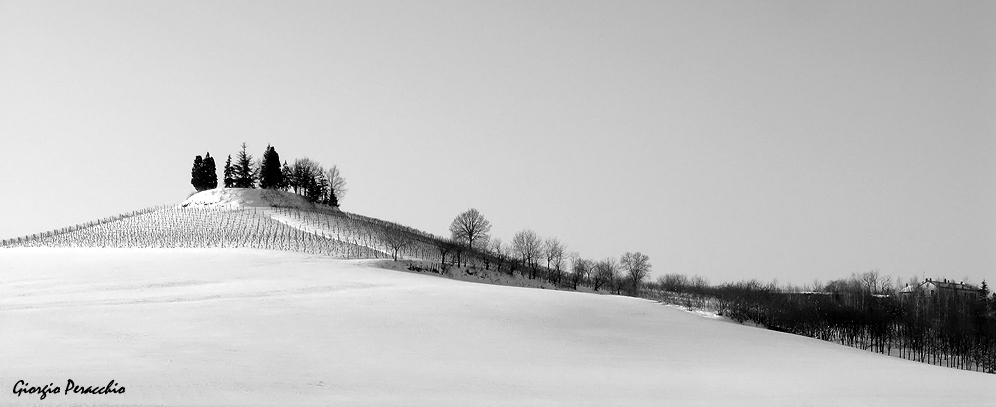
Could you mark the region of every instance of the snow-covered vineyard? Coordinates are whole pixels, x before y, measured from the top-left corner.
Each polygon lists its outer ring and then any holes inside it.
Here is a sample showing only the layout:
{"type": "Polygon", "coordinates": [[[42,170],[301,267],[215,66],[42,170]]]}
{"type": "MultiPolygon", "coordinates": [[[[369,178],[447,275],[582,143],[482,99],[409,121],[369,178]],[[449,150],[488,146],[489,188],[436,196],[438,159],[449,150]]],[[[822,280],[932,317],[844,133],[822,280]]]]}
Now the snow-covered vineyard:
{"type": "Polygon", "coordinates": [[[436,244],[441,238],[396,224],[290,199],[291,195],[262,190],[239,191],[240,195],[223,194],[223,189],[196,196],[189,201],[177,206],[158,206],[69,227],[0,242],[0,247],[81,247],[104,248],[243,248],[293,251],[349,259],[392,258],[392,237],[402,235],[405,244],[398,246],[398,253],[401,257],[437,261],[440,257],[436,244]],[[246,196],[260,198],[246,202],[246,196]]]}

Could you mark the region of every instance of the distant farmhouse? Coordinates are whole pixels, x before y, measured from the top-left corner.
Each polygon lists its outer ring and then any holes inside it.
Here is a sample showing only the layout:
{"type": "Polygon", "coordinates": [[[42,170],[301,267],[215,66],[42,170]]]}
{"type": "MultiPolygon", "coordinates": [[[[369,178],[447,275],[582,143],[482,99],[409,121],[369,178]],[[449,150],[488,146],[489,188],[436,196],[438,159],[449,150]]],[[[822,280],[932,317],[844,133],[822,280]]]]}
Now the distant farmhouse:
{"type": "Polygon", "coordinates": [[[900,292],[900,295],[911,295],[918,293],[927,296],[956,296],[969,299],[977,299],[982,295],[982,291],[979,287],[961,282],[947,281],[949,280],[933,280],[929,278],[917,286],[911,286],[907,284],[900,292]]]}

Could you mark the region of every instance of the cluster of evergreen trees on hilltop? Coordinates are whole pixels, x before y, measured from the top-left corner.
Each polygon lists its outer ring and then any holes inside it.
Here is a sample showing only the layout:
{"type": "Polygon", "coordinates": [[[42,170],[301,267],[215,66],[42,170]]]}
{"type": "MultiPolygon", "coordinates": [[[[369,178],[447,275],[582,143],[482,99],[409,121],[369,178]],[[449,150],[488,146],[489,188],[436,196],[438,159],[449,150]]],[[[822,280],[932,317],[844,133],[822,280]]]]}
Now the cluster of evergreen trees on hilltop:
{"type": "MultiPolygon", "coordinates": [[[[242,149],[236,156],[234,164],[230,154],[224,166],[223,177],[223,187],[228,188],[252,188],[275,189],[293,192],[303,196],[311,202],[338,207],[340,202],[346,191],[346,183],[336,165],[326,169],[316,162],[306,158],[295,159],[291,166],[286,160],[282,162],[274,147],[268,145],[261,159],[253,160],[253,156],[246,152],[246,143],[242,143],[242,149]]],[[[199,155],[195,157],[191,173],[191,183],[198,192],[218,187],[218,179],[216,165],[213,157],[207,152],[203,158],[199,155]]]]}
{"type": "Polygon", "coordinates": [[[213,189],[217,187],[217,180],[216,167],[214,159],[208,152],[203,159],[200,155],[196,156],[193,165],[191,182],[197,191],[200,191],[208,189],[213,189]]]}

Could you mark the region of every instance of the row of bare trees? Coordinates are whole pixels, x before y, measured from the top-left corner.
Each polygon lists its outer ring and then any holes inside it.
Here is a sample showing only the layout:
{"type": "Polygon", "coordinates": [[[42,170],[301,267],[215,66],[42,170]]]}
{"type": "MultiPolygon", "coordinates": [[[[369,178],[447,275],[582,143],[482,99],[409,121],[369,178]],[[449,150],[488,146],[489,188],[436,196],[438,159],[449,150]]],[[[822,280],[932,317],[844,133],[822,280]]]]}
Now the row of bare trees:
{"type": "Polygon", "coordinates": [[[712,286],[705,279],[670,273],[647,285],[646,296],[653,299],[694,308],[708,308],[739,322],[751,322],[774,330],[808,336],[903,358],[950,367],[996,373],[996,305],[985,286],[979,289],[978,295],[943,291],[932,294],[915,288],[899,292],[875,270],[825,284],[814,284],[819,290],[802,290],[778,287],[775,283],[762,283],[755,280],[712,286]]]}
{"type": "Polygon", "coordinates": [[[450,225],[451,239],[437,243],[443,263],[448,254],[454,264],[465,265],[469,261],[476,261],[488,269],[494,266],[497,272],[505,272],[511,275],[518,273],[527,279],[543,279],[557,286],[576,290],[586,286],[595,291],[606,291],[618,294],[638,295],[651,268],[648,256],[641,253],[626,253],[618,260],[612,257],[600,260],[594,260],[581,257],[577,252],[569,251],[567,245],[555,237],[542,238],[530,228],[516,233],[508,243],[490,236],[491,224],[478,210],[471,208],[457,216],[450,225]]]}

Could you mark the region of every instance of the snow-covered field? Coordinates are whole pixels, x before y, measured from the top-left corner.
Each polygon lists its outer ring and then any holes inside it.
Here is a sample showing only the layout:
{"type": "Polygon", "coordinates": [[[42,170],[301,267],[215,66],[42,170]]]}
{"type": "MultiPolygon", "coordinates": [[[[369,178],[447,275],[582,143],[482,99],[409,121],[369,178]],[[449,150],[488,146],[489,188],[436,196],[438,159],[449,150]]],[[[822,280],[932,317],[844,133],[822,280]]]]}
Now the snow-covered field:
{"type": "Polygon", "coordinates": [[[920,364],[806,338],[746,327],[634,298],[470,283],[377,267],[378,262],[338,260],[294,253],[226,249],[26,249],[0,249],[0,405],[234,405],[541,406],[996,406],[996,376],[920,364]],[[50,383],[63,388],[67,380],[99,387],[111,380],[126,388],[125,394],[85,395],[13,395],[18,379],[37,387],[50,383]]]}

